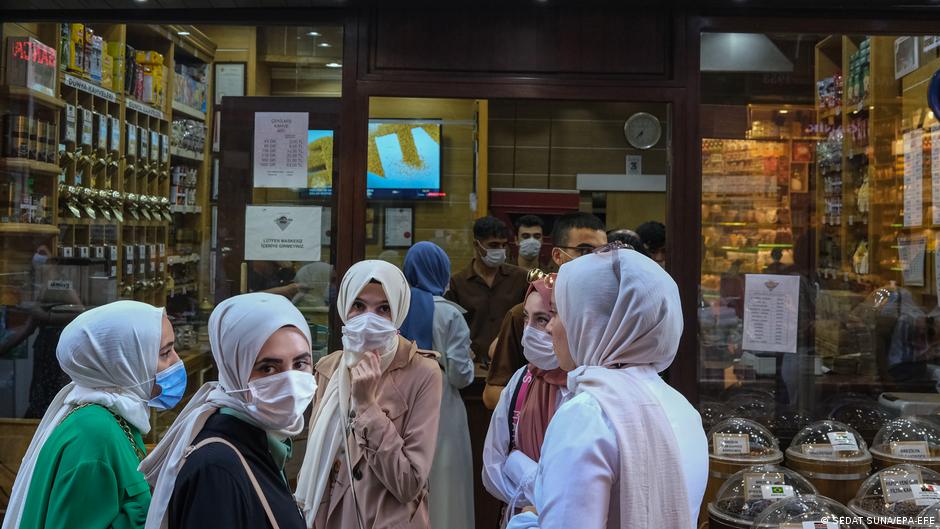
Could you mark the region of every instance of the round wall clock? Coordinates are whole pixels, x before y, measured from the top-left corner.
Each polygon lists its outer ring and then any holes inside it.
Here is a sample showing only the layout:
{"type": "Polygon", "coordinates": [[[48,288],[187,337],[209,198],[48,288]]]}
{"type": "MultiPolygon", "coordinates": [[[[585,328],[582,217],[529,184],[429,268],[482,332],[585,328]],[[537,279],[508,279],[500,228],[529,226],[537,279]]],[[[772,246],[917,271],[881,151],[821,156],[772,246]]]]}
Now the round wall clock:
{"type": "Polygon", "coordinates": [[[638,112],[629,117],[624,124],[624,133],[629,144],[635,148],[642,149],[648,149],[655,145],[659,140],[661,136],[661,125],[659,119],[651,114],[644,112],[638,112]]]}

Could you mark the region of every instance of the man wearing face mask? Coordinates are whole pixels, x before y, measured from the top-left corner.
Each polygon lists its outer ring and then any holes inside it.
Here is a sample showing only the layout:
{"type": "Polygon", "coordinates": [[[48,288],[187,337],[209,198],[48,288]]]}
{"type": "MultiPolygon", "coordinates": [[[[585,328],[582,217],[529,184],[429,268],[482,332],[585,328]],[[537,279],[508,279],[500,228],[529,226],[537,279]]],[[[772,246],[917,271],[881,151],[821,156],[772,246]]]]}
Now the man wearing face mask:
{"type": "Polygon", "coordinates": [[[501,220],[491,216],[478,219],[474,225],[474,258],[466,268],[452,276],[449,290],[444,297],[467,310],[466,318],[471,334],[471,348],[477,361],[488,358],[488,350],[499,329],[502,319],[513,306],[521,302],[528,286],[526,270],[506,263],[507,250],[510,236],[508,228],[501,220]]]}
{"type": "MultiPolygon", "coordinates": [[[[523,324],[523,304],[521,303],[511,308],[502,321],[497,336],[483,396],[484,405],[490,409],[495,409],[503,388],[518,369],[527,363],[522,350],[523,324]]],[[[552,233],[552,260],[557,267],[589,253],[608,242],[603,222],[593,214],[577,211],[559,216],[554,223],[552,233]]]]}
{"type": "Polygon", "coordinates": [[[542,245],[544,221],[536,215],[524,215],[517,220],[515,224],[516,230],[516,244],[518,248],[517,266],[526,270],[530,270],[540,268],[539,258],[542,245]]]}
{"type": "Polygon", "coordinates": [[[554,313],[551,300],[555,274],[548,274],[533,280],[524,303],[524,328],[522,340],[524,355],[529,364],[518,369],[510,380],[508,386],[512,390],[503,392],[491,419],[483,451],[483,483],[488,492],[506,504],[503,521],[523,507],[532,505],[534,480],[540,455],[542,440],[552,416],[567,394],[567,372],[560,369],[547,328],[554,313]]]}
{"type": "Polygon", "coordinates": [[[286,297],[267,293],[252,293],[232,297],[219,304],[211,313],[208,326],[212,354],[219,371],[219,381],[206,383],[192,398],[152,453],[141,463],[140,468],[153,488],[153,497],[146,521],[146,529],[203,529],[209,527],[236,529],[275,527],[283,529],[308,529],[295,502],[283,469],[292,452],[292,438],[305,428],[304,413],[314,397],[316,385],[312,370],[310,325],[286,297]]]}

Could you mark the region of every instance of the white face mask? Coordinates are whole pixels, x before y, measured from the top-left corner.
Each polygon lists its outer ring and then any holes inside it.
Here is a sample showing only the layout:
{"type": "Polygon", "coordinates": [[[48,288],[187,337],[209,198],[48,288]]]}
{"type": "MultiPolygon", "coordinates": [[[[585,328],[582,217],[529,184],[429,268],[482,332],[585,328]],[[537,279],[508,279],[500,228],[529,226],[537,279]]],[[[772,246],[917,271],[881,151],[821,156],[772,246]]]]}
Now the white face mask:
{"type": "Polygon", "coordinates": [[[289,436],[296,435],[302,431],[304,426],[303,414],[314,398],[317,386],[314,376],[310,373],[294,370],[258,379],[250,382],[246,391],[250,393],[250,397],[245,407],[245,412],[267,430],[282,432],[289,436]]]}
{"type": "Polygon", "coordinates": [[[394,323],[373,313],[369,312],[348,320],[342,330],[342,339],[347,367],[354,367],[365,353],[371,351],[376,351],[382,356],[394,353],[398,347],[398,336],[399,332],[394,323]]]}
{"type": "Polygon", "coordinates": [[[551,370],[559,367],[558,359],[553,350],[552,336],[545,332],[528,325],[524,327],[522,342],[524,355],[529,362],[539,369],[547,370],[551,370]]]}
{"type": "Polygon", "coordinates": [[[534,238],[529,238],[527,239],[523,239],[519,244],[519,251],[521,256],[528,259],[531,259],[539,255],[541,247],[541,241],[534,238]]]}
{"type": "Polygon", "coordinates": [[[497,268],[505,262],[507,253],[506,249],[486,249],[482,259],[487,266],[491,268],[497,268]]]}

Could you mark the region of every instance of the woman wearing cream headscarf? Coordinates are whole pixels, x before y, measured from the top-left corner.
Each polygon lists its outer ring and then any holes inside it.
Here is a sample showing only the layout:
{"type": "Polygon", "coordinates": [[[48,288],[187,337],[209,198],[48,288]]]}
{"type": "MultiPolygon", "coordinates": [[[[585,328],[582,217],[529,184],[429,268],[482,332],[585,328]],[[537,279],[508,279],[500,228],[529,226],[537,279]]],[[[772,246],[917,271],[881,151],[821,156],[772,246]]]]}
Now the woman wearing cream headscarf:
{"type": "Polygon", "coordinates": [[[693,529],[707,479],[707,443],[697,411],[657,375],[673,362],[683,327],[681,305],[676,284],[660,266],[639,253],[612,245],[561,267],[554,289],[557,314],[548,325],[561,368],[569,370],[568,387],[572,394],[553,416],[544,440],[535,485],[534,510],[513,517],[509,529],[534,528],[634,529],[638,528],[693,529]]]}
{"type": "Polygon", "coordinates": [[[185,370],[174,349],[173,329],[163,310],[136,301],[118,301],[82,313],[63,329],[56,352],[61,367],[71,380],[55,397],[41,421],[19,469],[3,524],[3,529],[77,528],[90,529],[143,528],[151,498],[149,487],[137,467],[145,453],[142,437],[150,431],[150,406],[166,409],[176,404],[185,389],[185,370]]]}
{"type": "Polygon", "coordinates": [[[214,308],[209,319],[209,337],[212,354],[219,371],[219,381],[206,383],[193,397],[153,452],[140,466],[154,490],[153,499],[147,521],[147,529],[203,529],[207,527],[297,529],[305,527],[282,470],[291,453],[291,438],[304,428],[304,414],[316,390],[312,373],[311,342],[308,324],[298,310],[283,296],[265,293],[252,293],[229,298],[214,308]]]}
{"type": "Polygon", "coordinates": [[[304,461],[298,477],[297,500],[304,510],[308,527],[322,529],[428,528],[427,483],[436,445],[443,378],[434,352],[418,350],[416,344],[399,337],[398,330],[410,310],[410,289],[400,269],[386,262],[370,260],[354,264],[345,275],[339,289],[337,307],[343,322],[343,349],[323,358],[315,368],[319,389],[304,461]]]}

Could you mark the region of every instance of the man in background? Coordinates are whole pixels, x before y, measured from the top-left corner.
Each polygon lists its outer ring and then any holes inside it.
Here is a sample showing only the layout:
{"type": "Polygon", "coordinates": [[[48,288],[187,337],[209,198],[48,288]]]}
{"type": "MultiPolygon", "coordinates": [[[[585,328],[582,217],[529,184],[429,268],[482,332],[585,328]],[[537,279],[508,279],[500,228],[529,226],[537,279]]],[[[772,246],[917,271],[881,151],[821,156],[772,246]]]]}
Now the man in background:
{"type": "Polygon", "coordinates": [[[517,266],[528,271],[540,267],[539,260],[543,237],[544,223],[542,219],[535,215],[524,215],[517,220],[515,224],[516,228],[516,242],[518,249],[517,266]]]}
{"type": "Polygon", "coordinates": [[[635,250],[648,257],[650,257],[643,242],[637,233],[629,229],[621,229],[617,230],[611,230],[607,232],[608,242],[618,241],[630,246],[635,250]]]}
{"type": "Polygon", "coordinates": [[[488,359],[488,350],[499,329],[502,319],[513,306],[521,302],[528,287],[527,272],[523,269],[506,263],[510,232],[505,223],[495,217],[489,216],[476,220],[473,227],[474,241],[474,257],[468,266],[451,277],[450,288],[444,297],[464,308],[467,312],[465,316],[470,330],[472,351],[479,362],[488,359]]]}
{"type": "Polygon", "coordinates": [[[665,225],[657,221],[649,221],[637,227],[636,232],[645,245],[650,257],[665,269],[666,265],[666,234],[665,225]]]}
{"type": "MultiPolygon", "coordinates": [[[[524,324],[523,309],[524,299],[520,299],[517,305],[512,308],[502,321],[493,351],[492,362],[487,377],[483,398],[484,405],[490,409],[494,409],[498,403],[500,394],[514,373],[527,362],[524,356],[521,343],[524,324]]],[[[607,243],[607,238],[604,223],[593,214],[582,212],[564,214],[556,220],[552,232],[552,260],[557,267],[577,258],[590,253],[607,243]]]]}

